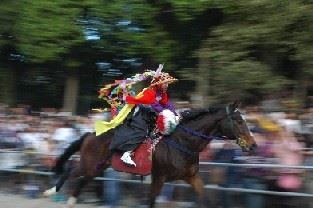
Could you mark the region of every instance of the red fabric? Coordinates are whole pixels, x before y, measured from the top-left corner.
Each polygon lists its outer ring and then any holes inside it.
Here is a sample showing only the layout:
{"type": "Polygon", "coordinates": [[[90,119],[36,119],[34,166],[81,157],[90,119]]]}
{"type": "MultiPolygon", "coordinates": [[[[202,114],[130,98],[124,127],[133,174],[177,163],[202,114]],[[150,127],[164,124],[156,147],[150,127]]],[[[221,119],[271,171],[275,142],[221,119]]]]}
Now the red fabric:
{"type": "Polygon", "coordinates": [[[143,93],[143,95],[137,98],[132,96],[126,96],[126,102],[130,104],[151,104],[155,102],[156,100],[156,91],[152,89],[146,89],[143,93]]]}
{"type": "Polygon", "coordinates": [[[134,174],[143,175],[143,176],[151,174],[152,160],[152,155],[150,151],[151,146],[151,142],[149,140],[148,142],[140,144],[137,149],[136,149],[132,158],[136,164],[136,167],[132,166],[126,164],[120,159],[122,155],[117,153],[114,154],[112,158],[112,168],[117,171],[130,173],[134,174]]]}
{"type": "Polygon", "coordinates": [[[158,129],[162,132],[164,132],[165,127],[164,120],[164,116],[163,115],[159,115],[157,118],[157,121],[156,121],[158,129]]]}
{"type": "MultiPolygon", "coordinates": [[[[157,94],[155,89],[151,88],[147,89],[143,92],[143,95],[137,98],[132,96],[126,96],[126,103],[133,104],[152,104],[156,102],[156,98],[157,94]]],[[[168,102],[168,96],[165,92],[161,94],[161,100],[158,102],[162,105],[166,105],[168,102]]]]}

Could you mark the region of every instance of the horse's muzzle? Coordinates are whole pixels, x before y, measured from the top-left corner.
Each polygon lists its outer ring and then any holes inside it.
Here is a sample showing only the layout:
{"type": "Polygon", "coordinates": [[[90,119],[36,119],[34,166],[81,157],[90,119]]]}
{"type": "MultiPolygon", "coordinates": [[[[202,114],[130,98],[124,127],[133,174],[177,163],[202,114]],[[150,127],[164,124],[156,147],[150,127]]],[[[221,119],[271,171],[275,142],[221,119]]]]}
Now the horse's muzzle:
{"type": "Polygon", "coordinates": [[[256,151],[257,147],[257,144],[255,143],[251,145],[249,149],[249,151],[253,151],[252,152],[256,151]]]}

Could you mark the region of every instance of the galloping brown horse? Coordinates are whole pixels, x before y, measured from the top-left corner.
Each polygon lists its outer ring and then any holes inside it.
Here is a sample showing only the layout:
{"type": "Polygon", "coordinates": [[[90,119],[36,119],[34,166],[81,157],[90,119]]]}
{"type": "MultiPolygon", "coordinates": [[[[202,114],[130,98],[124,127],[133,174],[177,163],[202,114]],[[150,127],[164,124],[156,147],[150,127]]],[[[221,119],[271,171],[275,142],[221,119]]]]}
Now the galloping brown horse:
{"type": "MultiPolygon", "coordinates": [[[[168,181],[179,180],[183,180],[192,186],[198,195],[202,205],[204,201],[204,193],[202,181],[198,174],[199,164],[199,152],[203,150],[213,137],[216,137],[233,140],[237,140],[238,145],[245,151],[253,151],[256,147],[255,141],[248,128],[246,123],[237,107],[239,106],[237,102],[230,105],[216,107],[212,107],[207,109],[186,111],[183,115],[181,123],[171,135],[165,138],[158,143],[153,154],[152,161],[152,170],[151,174],[152,178],[150,194],[150,207],[154,207],[156,197],[160,192],[164,183],[168,181]]],[[[102,173],[102,171],[110,166],[112,153],[109,150],[109,145],[115,130],[111,130],[97,137],[94,133],[85,134],[78,140],[71,144],[59,158],[55,167],[57,173],[62,173],[56,186],[46,191],[44,194],[49,195],[58,191],[69,176],[76,177],[76,182],[72,194],[68,202],[68,207],[73,207],[82,188],[91,180],[102,173]],[[80,165],[70,172],[63,171],[63,167],[68,158],[77,151],[80,151],[80,165]],[[100,169],[95,167],[103,160],[102,164],[100,169]]]]}

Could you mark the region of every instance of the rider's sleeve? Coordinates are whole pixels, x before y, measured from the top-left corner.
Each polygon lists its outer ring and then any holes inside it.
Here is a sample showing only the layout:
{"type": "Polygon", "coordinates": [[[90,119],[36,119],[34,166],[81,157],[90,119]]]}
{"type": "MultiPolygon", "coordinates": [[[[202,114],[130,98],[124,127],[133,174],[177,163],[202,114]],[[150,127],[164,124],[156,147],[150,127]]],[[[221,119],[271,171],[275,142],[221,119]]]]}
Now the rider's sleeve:
{"type": "Polygon", "coordinates": [[[126,96],[126,103],[131,104],[151,104],[155,102],[156,101],[155,97],[156,99],[156,93],[152,90],[149,89],[145,90],[141,96],[135,96],[137,97],[130,96],[126,96]]]}

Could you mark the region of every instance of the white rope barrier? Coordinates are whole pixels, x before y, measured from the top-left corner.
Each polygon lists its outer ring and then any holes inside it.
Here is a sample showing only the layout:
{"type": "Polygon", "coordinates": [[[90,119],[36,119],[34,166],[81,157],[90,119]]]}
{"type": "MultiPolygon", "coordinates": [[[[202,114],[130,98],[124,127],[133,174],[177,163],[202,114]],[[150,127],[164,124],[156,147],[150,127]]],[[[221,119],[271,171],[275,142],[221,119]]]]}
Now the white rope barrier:
{"type": "Polygon", "coordinates": [[[21,173],[28,174],[32,174],[41,175],[50,176],[55,174],[53,172],[37,171],[29,169],[20,169],[4,168],[0,168],[0,171],[9,172],[21,173]]]}
{"type": "MultiPolygon", "coordinates": [[[[268,195],[289,196],[302,197],[306,197],[313,198],[313,194],[309,193],[293,192],[281,192],[262,190],[253,189],[239,188],[235,188],[223,187],[216,185],[209,184],[204,186],[205,189],[224,191],[231,192],[248,193],[259,194],[268,195]]],[[[0,171],[13,172],[28,174],[32,174],[50,176],[55,175],[51,172],[35,171],[27,169],[0,169],[0,171]]],[[[96,177],[95,180],[104,181],[113,181],[138,184],[143,184],[147,185],[150,184],[150,181],[144,180],[145,181],[137,180],[118,179],[103,177],[96,177]]],[[[190,187],[190,185],[186,184],[168,183],[164,183],[166,184],[174,186],[191,188],[190,187]]]]}
{"type": "Polygon", "coordinates": [[[262,164],[256,163],[246,164],[228,163],[207,162],[200,162],[200,165],[220,166],[225,167],[234,167],[251,168],[281,168],[298,169],[313,170],[313,166],[302,166],[290,165],[272,164],[262,164]]]}

